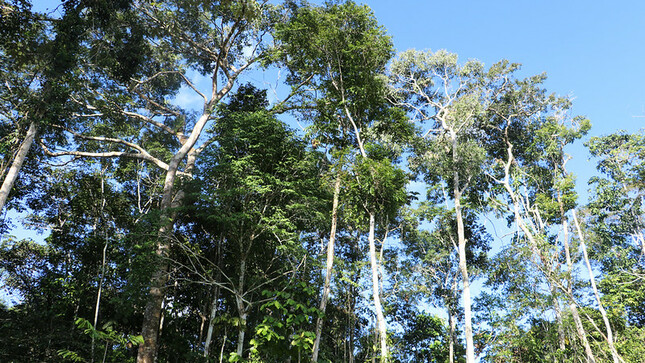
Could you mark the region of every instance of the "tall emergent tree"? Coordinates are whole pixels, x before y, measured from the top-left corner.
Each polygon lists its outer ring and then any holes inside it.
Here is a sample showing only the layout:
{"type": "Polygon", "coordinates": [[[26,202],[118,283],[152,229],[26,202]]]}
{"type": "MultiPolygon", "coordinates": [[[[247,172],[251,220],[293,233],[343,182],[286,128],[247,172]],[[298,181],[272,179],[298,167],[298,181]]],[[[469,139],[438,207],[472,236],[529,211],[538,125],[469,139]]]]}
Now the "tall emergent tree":
{"type": "Polygon", "coordinates": [[[261,1],[222,2],[224,3],[187,1],[135,2],[130,9],[119,14],[120,23],[112,25],[116,31],[107,37],[102,33],[90,33],[79,75],[82,83],[70,94],[77,110],[70,122],[58,127],[75,142],[57,148],[41,143],[48,155],[99,158],[127,158],[147,161],[163,171],[163,188],[158,205],[161,217],[156,240],[156,254],[159,258],[150,283],[149,298],[145,311],[142,331],[145,342],[139,350],[139,362],[153,362],[157,349],[157,340],[169,267],[167,257],[171,245],[176,207],[181,206],[184,194],[178,184],[192,173],[197,157],[208,141],[202,137],[205,127],[215,116],[217,104],[232,90],[241,74],[253,65],[266,59],[273,49],[268,36],[278,17],[277,6],[261,1]],[[178,102],[176,97],[180,87],[198,99],[202,106],[197,115],[178,102]],[[189,77],[198,75],[207,76],[211,83],[203,89],[189,77]]]}
{"type": "MultiPolygon", "coordinates": [[[[393,44],[367,6],[361,6],[350,1],[339,4],[328,4],[325,8],[303,7],[295,12],[288,26],[278,29],[278,35],[285,44],[287,52],[285,61],[290,69],[288,84],[297,85],[309,80],[313,92],[301,94],[300,101],[310,112],[303,114],[313,122],[311,129],[317,140],[331,147],[336,159],[336,173],[340,173],[345,160],[351,163],[357,180],[366,178],[354,185],[363,189],[363,206],[369,217],[365,220],[357,220],[358,225],[369,224],[368,230],[369,252],[372,275],[372,292],[380,339],[381,360],[388,359],[386,324],[380,299],[379,269],[376,257],[375,238],[376,218],[382,209],[387,209],[383,201],[389,198],[398,199],[397,203],[403,203],[399,195],[386,195],[402,187],[403,175],[390,165],[398,155],[386,152],[383,144],[408,137],[409,127],[401,114],[389,106],[385,97],[386,91],[385,66],[393,54],[393,44]],[[369,180],[374,183],[373,188],[363,184],[369,180]],[[381,195],[388,188],[394,188],[381,195]]],[[[329,297],[334,254],[335,229],[341,178],[336,178],[332,220],[332,229],[327,250],[326,276],[319,310],[325,313],[329,297]]],[[[319,318],[316,327],[316,337],[312,357],[313,362],[318,359],[323,319],[319,318]]]]}
{"type": "Polygon", "coordinates": [[[469,61],[462,65],[458,64],[457,55],[445,51],[431,52],[409,50],[399,55],[392,65],[393,101],[403,107],[421,123],[431,123],[418,137],[415,153],[410,161],[412,168],[418,170],[429,185],[442,185],[447,191],[442,198],[453,206],[456,223],[457,247],[462,285],[462,303],[464,315],[467,363],[475,361],[469,271],[467,267],[465,209],[474,213],[482,204],[480,196],[486,192],[487,180],[483,171],[490,162],[482,141],[485,133],[481,119],[500,80],[516,68],[503,63],[492,66],[487,72],[479,61],[469,61]]]}

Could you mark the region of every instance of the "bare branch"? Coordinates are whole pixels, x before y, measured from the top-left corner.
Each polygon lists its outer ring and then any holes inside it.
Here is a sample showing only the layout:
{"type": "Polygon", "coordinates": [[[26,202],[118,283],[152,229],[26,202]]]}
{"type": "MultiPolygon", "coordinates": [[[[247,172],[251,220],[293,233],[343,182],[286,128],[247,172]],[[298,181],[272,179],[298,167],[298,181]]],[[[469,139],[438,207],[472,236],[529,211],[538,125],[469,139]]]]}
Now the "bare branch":
{"type": "Polygon", "coordinates": [[[141,114],[124,110],[123,113],[128,116],[140,119],[169,133],[175,136],[179,139],[185,138],[185,136],[182,132],[176,131],[164,124],[151,118],[141,114]]]}

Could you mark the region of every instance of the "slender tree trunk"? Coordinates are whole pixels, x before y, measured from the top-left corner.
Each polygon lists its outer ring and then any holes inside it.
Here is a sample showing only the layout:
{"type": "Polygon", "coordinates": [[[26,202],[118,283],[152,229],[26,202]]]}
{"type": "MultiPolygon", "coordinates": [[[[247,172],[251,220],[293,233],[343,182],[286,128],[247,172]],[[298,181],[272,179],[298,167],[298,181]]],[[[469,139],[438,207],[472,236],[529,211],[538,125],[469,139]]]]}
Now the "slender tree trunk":
{"type": "Polygon", "coordinates": [[[596,361],[586,336],[586,332],[580,318],[575,302],[571,302],[569,306],[571,311],[572,315],[578,335],[581,339],[584,347],[588,363],[595,363],[596,361]]]}
{"type": "MultiPolygon", "coordinates": [[[[104,283],[106,262],[108,244],[107,231],[106,226],[104,226],[104,246],[102,250],[102,261],[99,276],[99,283],[96,300],[93,324],[93,328],[96,332],[98,321],[103,283],[104,283]]],[[[105,180],[104,175],[101,175],[101,202],[100,215],[98,216],[94,226],[94,232],[96,235],[96,230],[98,226],[98,222],[104,214],[104,209],[106,204],[105,193],[105,180]]],[[[92,335],[91,350],[91,362],[94,362],[95,340],[95,334],[92,335]]]]}
{"type": "Polygon", "coordinates": [[[240,274],[238,284],[238,286],[235,297],[236,299],[236,304],[240,320],[238,330],[237,353],[240,358],[242,357],[245,337],[246,324],[246,320],[248,315],[248,311],[245,303],[242,296],[243,296],[246,268],[246,260],[242,259],[240,266],[240,274]]]}
{"type": "MultiPolygon", "coordinates": [[[[98,318],[100,309],[100,303],[104,278],[106,262],[106,256],[108,244],[107,239],[102,252],[102,262],[99,283],[96,300],[95,307],[95,311],[93,323],[93,327],[96,332],[98,322],[98,318]]],[[[92,335],[91,354],[91,362],[94,362],[94,358],[95,340],[94,334],[92,335]]]]}
{"type": "Polygon", "coordinates": [[[457,223],[458,235],[459,263],[459,267],[462,277],[462,302],[464,309],[465,332],[466,344],[466,363],[475,363],[474,345],[472,322],[471,300],[470,291],[470,284],[466,259],[466,242],[460,198],[460,194],[455,190],[455,207],[457,223]]]}
{"type": "Polygon", "coordinates": [[[567,294],[570,300],[569,306],[573,317],[577,333],[584,346],[587,362],[595,363],[595,358],[588,341],[586,332],[582,324],[574,298],[572,290],[572,276],[573,266],[568,239],[568,235],[566,231],[568,231],[568,223],[565,217],[563,220],[563,227],[565,231],[564,243],[565,253],[565,257],[567,265],[567,294]]]}
{"type": "Polygon", "coordinates": [[[240,314],[240,320],[239,325],[240,323],[238,338],[237,344],[237,348],[236,352],[239,357],[242,357],[244,345],[245,337],[245,327],[246,325],[247,313],[245,312],[241,313],[240,314]]]}
{"type": "Polygon", "coordinates": [[[224,335],[224,336],[222,340],[222,346],[221,344],[219,359],[219,363],[222,363],[224,354],[224,350],[227,340],[227,330],[225,326],[224,335]]]}
{"type": "Polygon", "coordinates": [[[452,311],[450,311],[449,314],[449,363],[454,363],[454,346],[456,330],[456,324],[455,317],[452,311]]]}
{"type": "Polygon", "coordinates": [[[208,327],[203,356],[208,357],[210,353],[210,348],[212,340],[213,332],[215,323],[215,319],[218,308],[219,292],[219,286],[216,285],[214,288],[213,300],[212,301],[208,327]]]}
{"type": "Polygon", "coordinates": [[[312,362],[316,363],[318,360],[318,356],[323,324],[327,303],[330,293],[330,286],[334,257],[334,249],[337,224],[337,217],[341,180],[341,172],[339,167],[336,178],[334,189],[332,212],[332,220],[329,241],[327,248],[325,279],[323,292],[319,308],[322,315],[317,320],[315,332],[316,336],[313,347],[312,362]]]}
{"type": "MultiPolygon", "coordinates": [[[[210,349],[214,327],[215,321],[215,317],[217,312],[220,288],[219,285],[215,285],[214,290],[214,296],[212,301],[206,340],[205,343],[204,353],[203,357],[208,357],[210,353],[210,349]]],[[[222,237],[219,242],[217,246],[217,261],[218,267],[215,279],[216,284],[220,282],[222,273],[221,274],[222,260],[222,245],[225,239],[222,237]]]]}
{"type": "Polygon", "coordinates": [[[562,314],[559,301],[557,295],[555,286],[549,282],[549,286],[552,296],[552,301],[554,310],[556,317],[556,321],[558,333],[559,349],[564,352],[566,348],[562,314]]]}
{"type": "Polygon", "coordinates": [[[348,358],[348,363],[354,363],[354,356],[353,351],[354,353],[355,338],[354,334],[355,330],[355,318],[354,314],[355,308],[355,288],[352,286],[350,286],[349,291],[350,296],[349,299],[349,305],[350,309],[348,310],[349,318],[349,335],[348,358]]]}
{"type": "MultiPolygon", "coordinates": [[[[552,282],[549,282],[550,290],[552,294],[553,303],[556,316],[556,322],[558,325],[558,330],[559,346],[560,350],[564,351],[566,347],[565,342],[564,331],[559,303],[557,296],[557,289],[552,282]]],[[[558,190],[557,199],[559,206],[563,225],[564,243],[567,247],[568,250],[568,222],[565,213],[564,208],[564,204],[562,201],[561,194],[558,190]]]]}
{"type": "MultiPolygon", "coordinates": [[[[462,300],[464,311],[464,329],[466,344],[466,363],[475,363],[471,304],[470,287],[470,283],[467,266],[466,255],[466,242],[461,203],[462,190],[459,171],[455,169],[453,172],[453,194],[455,213],[457,222],[458,242],[459,267],[462,277],[462,300]]],[[[458,165],[459,157],[457,153],[458,145],[457,134],[452,128],[448,127],[446,122],[442,121],[443,128],[449,132],[451,140],[451,146],[452,160],[454,165],[458,165]]]]}
{"type": "Polygon", "coordinates": [[[8,198],[10,192],[14,184],[23,165],[27,155],[33,143],[38,130],[37,123],[33,120],[30,124],[25,137],[18,150],[10,168],[5,177],[1,187],[0,188],[0,211],[3,210],[8,198]]]}
{"type": "Polygon", "coordinates": [[[618,363],[623,362],[616,349],[614,344],[613,333],[606,311],[603,306],[601,300],[595,281],[595,277],[588,258],[584,236],[580,227],[575,209],[573,209],[572,214],[574,222],[580,242],[583,255],[588,272],[592,289],[594,293],[606,330],[607,340],[612,356],[613,362],[618,363]]]}
{"type": "Polygon", "coordinates": [[[384,317],[380,298],[379,271],[376,255],[375,238],[375,216],[374,212],[370,212],[369,217],[369,233],[368,237],[370,261],[372,276],[372,283],[374,304],[377,321],[377,326],[380,338],[381,358],[381,362],[385,362],[389,361],[389,355],[387,343],[387,332],[386,323],[384,317]]]}

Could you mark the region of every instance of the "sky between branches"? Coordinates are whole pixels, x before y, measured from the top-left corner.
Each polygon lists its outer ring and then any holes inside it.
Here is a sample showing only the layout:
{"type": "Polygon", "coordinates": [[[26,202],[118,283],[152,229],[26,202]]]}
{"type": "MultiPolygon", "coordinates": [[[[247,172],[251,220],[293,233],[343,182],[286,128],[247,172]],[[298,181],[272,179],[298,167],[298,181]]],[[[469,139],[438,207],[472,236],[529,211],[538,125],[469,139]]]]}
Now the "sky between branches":
{"type": "MultiPolygon", "coordinates": [[[[634,0],[618,0],[611,3],[585,0],[556,0],[534,1],[500,0],[461,0],[447,1],[425,0],[373,0],[363,2],[371,7],[376,17],[392,37],[397,51],[403,51],[410,48],[435,50],[444,49],[458,54],[462,61],[475,58],[489,65],[503,59],[523,64],[521,75],[528,76],[546,72],[549,78],[546,83],[548,91],[573,97],[573,113],[585,116],[591,120],[593,127],[588,137],[605,135],[622,129],[632,132],[640,131],[645,125],[645,2],[634,0]]],[[[574,157],[568,166],[578,177],[578,189],[584,199],[586,195],[586,182],[595,172],[595,161],[591,161],[581,142],[567,151],[574,157]]],[[[36,0],[33,8],[37,11],[54,10],[61,2],[56,0],[36,0]]]]}

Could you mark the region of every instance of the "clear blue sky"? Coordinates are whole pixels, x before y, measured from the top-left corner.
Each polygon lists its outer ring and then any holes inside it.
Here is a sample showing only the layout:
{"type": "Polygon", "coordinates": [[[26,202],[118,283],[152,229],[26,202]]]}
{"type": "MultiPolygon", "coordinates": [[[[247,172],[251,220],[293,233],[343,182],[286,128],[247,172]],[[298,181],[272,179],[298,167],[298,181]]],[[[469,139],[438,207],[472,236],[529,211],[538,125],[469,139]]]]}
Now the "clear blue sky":
{"type": "MultiPolygon", "coordinates": [[[[562,0],[558,1],[492,0],[483,1],[469,0],[439,1],[407,0],[389,1],[364,1],[372,8],[376,17],[392,37],[398,52],[411,48],[436,50],[445,49],[458,54],[462,60],[476,58],[490,65],[501,59],[523,64],[521,75],[526,76],[546,72],[549,78],[546,84],[549,91],[573,97],[574,113],[589,118],[593,126],[589,136],[601,136],[621,129],[636,132],[645,127],[645,1],[602,1],[562,0]]],[[[589,162],[587,153],[580,142],[578,147],[568,149],[573,158],[568,167],[578,175],[578,185],[581,192],[586,189],[586,180],[594,173],[595,162],[589,162]]]]}

